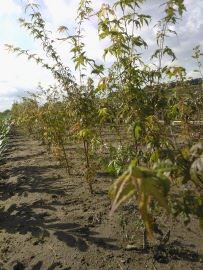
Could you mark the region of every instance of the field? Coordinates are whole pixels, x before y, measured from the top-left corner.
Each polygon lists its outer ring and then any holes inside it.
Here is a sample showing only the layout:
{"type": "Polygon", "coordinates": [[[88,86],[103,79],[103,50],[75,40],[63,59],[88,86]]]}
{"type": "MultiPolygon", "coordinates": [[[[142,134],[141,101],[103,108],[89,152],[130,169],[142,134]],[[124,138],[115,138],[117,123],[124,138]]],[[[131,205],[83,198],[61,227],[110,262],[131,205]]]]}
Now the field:
{"type": "MultiPolygon", "coordinates": [[[[45,146],[30,136],[25,135],[19,127],[10,132],[9,145],[0,168],[0,270],[20,269],[41,270],[53,269],[74,270],[117,269],[132,270],[136,269],[181,270],[199,270],[203,268],[203,235],[199,228],[198,221],[194,219],[186,228],[180,219],[173,221],[163,221],[164,225],[161,229],[164,235],[156,233],[154,241],[149,239],[147,250],[143,250],[142,245],[143,232],[137,208],[137,203],[132,199],[123,205],[111,216],[109,215],[111,207],[111,201],[108,195],[109,188],[117,177],[98,169],[93,186],[93,194],[88,193],[88,185],[84,181],[80,172],[73,169],[69,176],[65,169],[59,165],[52,155],[47,153],[45,146]],[[166,237],[170,228],[170,237],[166,237]]],[[[82,166],[81,155],[79,150],[72,160],[75,169],[82,166]]],[[[71,144],[69,152],[80,148],[80,145],[71,144]]],[[[108,139],[109,134],[105,134],[108,139]]]]}
{"type": "Polygon", "coordinates": [[[1,114],[10,116],[0,124],[0,270],[43,269],[85,270],[110,269],[197,270],[203,269],[203,221],[203,133],[202,58],[203,54],[200,45],[196,45],[191,56],[196,64],[195,70],[187,71],[186,67],[176,65],[176,54],[167,45],[166,40],[178,32],[172,30],[186,10],[184,0],[168,1],[161,6],[164,17],[152,25],[154,40],[157,45],[153,52],[139,32],[154,23],[153,17],[137,12],[144,1],[120,0],[97,7],[93,1],[83,0],[78,4],[76,19],[68,25],[61,25],[55,34],[47,28],[49,24],[43,18],[44,10],[40,11],[40,6],[27,0],[27,4],[24,8],[27,19],[19,18],[18,22],[34,39],[39,41],[43,51],[42,55],[21,47],[5,44],[6,50],[17,55],[22,55],[51,72],[55,83],[45,87],[40,82],[37,88],[25,93],[21,100],[13,103],[11,110],[1,114]],[[85,39],[89,37],[89,29],[85,25],[90,22],[97,28],[98,38],[104,41],[104,46],[95,58],[90,56],[85,39]],[[61,43],[68,47],[63,50],[66,55],[65,60],[61,54],[61,43]]]}

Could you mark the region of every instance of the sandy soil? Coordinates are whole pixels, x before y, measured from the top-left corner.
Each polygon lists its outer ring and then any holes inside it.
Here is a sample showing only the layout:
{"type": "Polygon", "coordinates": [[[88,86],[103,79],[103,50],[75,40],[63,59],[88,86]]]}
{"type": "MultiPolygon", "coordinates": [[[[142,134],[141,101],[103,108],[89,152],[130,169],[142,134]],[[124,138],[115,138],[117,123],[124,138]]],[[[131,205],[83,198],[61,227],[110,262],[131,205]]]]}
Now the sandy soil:
{"type": "MultiPolygon", "coordinates": [[[[68,176],[65,169],[60,166],[46,151],[45,147],[30,137],[15,131],[10,136],[9,149],[5,155],[4,162],[0,166],[0,270],[15,270],[27,269],[38,270],[50,270],[54,269],[73,270],[122,269],[127,270],[154,269],[163,270],[171,269],[198,270],[203,269],[203,234],[200,230],[196,221],[192,222],[186,229],[181,222],[169,223],[162,230],[166,232],[171,228],[170,239],[163,245],[159,234],[154,241],[149,241],[149,246],[145,252],[142,248],[142,232],[136,206],[136,202],[132,201],[122,207],[111,218],[109,214],[111,203],[108,194],[108,189],[115,178],[101,172],[97,174],[93,187],[95,192],[91,195],[77,170],[73,171],[72,175],[68,176]]],[[[78,160],[80,165],[80,154],[73,160],[76,168],[78,160]]]]}

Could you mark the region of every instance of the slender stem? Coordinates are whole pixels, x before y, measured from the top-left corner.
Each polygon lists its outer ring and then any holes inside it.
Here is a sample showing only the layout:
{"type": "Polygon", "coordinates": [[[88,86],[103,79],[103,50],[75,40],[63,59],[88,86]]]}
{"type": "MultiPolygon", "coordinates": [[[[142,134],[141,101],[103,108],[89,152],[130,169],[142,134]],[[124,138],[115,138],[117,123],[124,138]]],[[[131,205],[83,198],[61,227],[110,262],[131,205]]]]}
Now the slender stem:
{"type": "Polygon", "coordinates": [[[70,171],[70,167],[67,156],[65,148],[63,143],[61,143],[61,145],[64,156],[66,164],[66,167],[69,175],[71,175],[70,171]]]}
{"type": "Polygon", "coordinates": [[[84,140],[83,139],[84,150],[86,161],[86,166],[87,174],[86,179],[88,183],[89,189],[91,194],[93,194],[92,180],[90,176],[90,179],[88,179],[89,177],[89,172],[88,170],[90,169],[89,158],[89,145],[88,141],[84,140]]]}
{"type": "Polygon", "coordinates": [[[143,237],[143,250],[146,250],[147,248],[147,232],[146,228],[144,228],[143,237]]]}

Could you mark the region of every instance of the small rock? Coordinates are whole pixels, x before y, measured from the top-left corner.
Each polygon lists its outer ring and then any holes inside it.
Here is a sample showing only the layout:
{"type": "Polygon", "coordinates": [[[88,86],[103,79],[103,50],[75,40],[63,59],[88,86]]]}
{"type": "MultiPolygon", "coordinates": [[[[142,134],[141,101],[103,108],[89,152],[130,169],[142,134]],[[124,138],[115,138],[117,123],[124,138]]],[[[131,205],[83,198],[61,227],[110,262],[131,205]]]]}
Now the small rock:
{"type": "Polygon", "coordinates": [[[14,267],[13,265],[13,270],[24,270],[25,268],[25,266],[20,262],[15,262],[14,267]]]}

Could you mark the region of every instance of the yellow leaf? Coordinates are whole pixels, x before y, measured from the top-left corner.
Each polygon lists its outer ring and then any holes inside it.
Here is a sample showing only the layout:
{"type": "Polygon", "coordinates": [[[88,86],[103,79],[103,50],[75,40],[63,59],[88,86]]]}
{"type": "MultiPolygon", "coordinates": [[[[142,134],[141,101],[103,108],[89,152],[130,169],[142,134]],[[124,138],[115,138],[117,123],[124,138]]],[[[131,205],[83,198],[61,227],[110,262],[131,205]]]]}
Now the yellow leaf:
{"type": "Polygon", "coordinates": [[[111,214],[116,211],[116,210],[122,203],[126,201],[130,198],[136,193],[136,189],[134,185],[131,180],[131,177],[132,176],[123,174],[122,176],[118,178],[118,179],[111,187],[109,191],[110,198],[111,197],[113,197],[113,202],[112,207],[111,214]]]}

